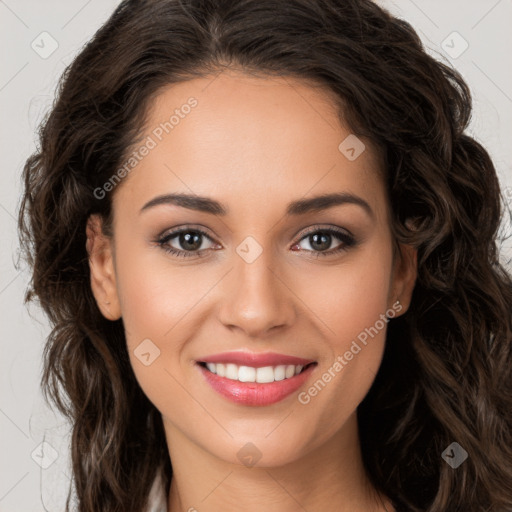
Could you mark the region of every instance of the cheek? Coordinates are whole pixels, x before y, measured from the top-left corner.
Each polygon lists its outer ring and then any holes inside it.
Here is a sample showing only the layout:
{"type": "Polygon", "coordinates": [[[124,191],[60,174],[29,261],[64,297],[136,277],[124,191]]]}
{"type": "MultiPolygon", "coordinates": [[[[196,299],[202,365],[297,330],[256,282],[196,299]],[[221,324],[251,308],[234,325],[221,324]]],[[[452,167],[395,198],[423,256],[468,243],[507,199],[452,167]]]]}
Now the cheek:
{"type": "Polygon", "coordinates": [[[214,283],[214,276],[204,276],[208,283],[189,267],[181,269],[163,264],[155,264],[157,248],[139,250],[123,251],[123,245],[119,243],[118,254],[123,254],[123,258],[118,258],[116,267],[117,285],[129,357],[137,380],[149,399],[156,404],[165,397],[180,396],[178,391],[179,387],[172,375],[178,376],[183,352],[187,345],[188,333],[193,334],[197,327],[197,320],[194,316],[194,308],[207,291],[214,283]]]}
{"type": "Polygon", "coordinates": [[[301,280],[303,289],[302,294],[317,316],[327,328],[327,336],[332,349],[338,353],[346,351],[352,340],[379,321],[389,307],[390,280],[392,267],[392,257],[391,248],[384,241],[380,244],[375,243],[361,251],[351,254],[338,266],[328,271],[321,269],[308,273],[309,277],[301,280]]]}
{"type": "Polygon", "coordinates": [[[190,409],[190,398],[180,382],[184,382],[181,362],[183,353],[187,345],[188,333],[194,332],[194,328],[191,324],[193,317],[190,312],[194,305],[205,291],[196,286],[193,279],[185,283],[177,277],[177,273],[173,273],[172,277],[163,275],[156,268],[148,268],[141,274],[135,270],[130,273],[119,272],[119,277],[124,276],[120,287],[122,295],[121,304],[127,347],[131,365],[138,383],[143,392],[159,411],[188,411],[190,421],[201,421],[200,408],[190,409]]]}
{"type": "Polygon", "coordinates": [[[325,345],[316,378],[299,398],[299,403],[310,409],[310,416],[318,429],[322,426],[322,439],[327,438],[340,428],[365,397],[373,382],[379,368],[384,350],[387,324],[385,314],[389,307],[388,301],[392,263],[391,248],[383,242],[378,249],[373,247],[347,258],[343,264],[330,274],[323,287],[319,287],[321,276],[317,275],[316,286],[313,286],[314,276],[310,276],[311,282],[302,282],[306,288],[314,292],[308,293],[309,303],[326,329],[322,328],[325,333],[325,345]]]}
{"type": "Polygon", "coordinates": [[[143,338],[153,338],[160,341],[172,337],[172,332],[176,325],[182,330],[182,322],[212,284],[204,280],[215,282],[212,275],[209,280],[206,274],[205,279],[199,278],[199,273],[186,266],[180,269],[177,265],[165,264],[165,257],[158,253],[162,249],[156,248],[143,248],[138,251],[134,250],[119,259],[116,270],[119,296],[124,325],[127,332],[128,342],[132,344],[143,338]]]}

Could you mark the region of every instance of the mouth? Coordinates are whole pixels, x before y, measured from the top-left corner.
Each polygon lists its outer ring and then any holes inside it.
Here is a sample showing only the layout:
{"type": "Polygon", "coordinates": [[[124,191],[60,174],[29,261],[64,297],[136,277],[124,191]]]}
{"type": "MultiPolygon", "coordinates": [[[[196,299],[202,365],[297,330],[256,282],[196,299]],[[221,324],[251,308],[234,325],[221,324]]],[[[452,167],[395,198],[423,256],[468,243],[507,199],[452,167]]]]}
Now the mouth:
{"type": "Polygon", "coordinates": [[[196,366],[209,386],[224,398],[239,405],[254,406],[267,406],[281,401],[288,397],[304,385],[311,376],[318,364],[316,361],[305,364],[293,364],[259,367],[239,365],[232,363],[215,363],[203,361],[197,361],[196,366]]]}
{"type": "Polygon", "coordinates": [[[287,380],[299,375],[310,367],[318,363],[312,362],[305,365],[291,365],[293,364],[271,366],[257,367],[238,365],[231,363],[222,363],[198,362],[198,364],[209,372],[223,378],[240,382],[249,383],[256,383],[263,384],[287,380]]]}

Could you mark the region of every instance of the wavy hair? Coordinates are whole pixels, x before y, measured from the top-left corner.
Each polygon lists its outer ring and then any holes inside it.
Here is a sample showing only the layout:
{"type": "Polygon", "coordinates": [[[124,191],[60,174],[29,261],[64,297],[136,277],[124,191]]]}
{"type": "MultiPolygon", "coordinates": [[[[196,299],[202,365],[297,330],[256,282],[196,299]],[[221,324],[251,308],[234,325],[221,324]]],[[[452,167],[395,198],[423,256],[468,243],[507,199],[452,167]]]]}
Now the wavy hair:
{"type": "Polygon", "coordinates": [[[164,86],[216,73],[230,67],[262,75],[300,78],[333,93],[340,117],[357,134],[370,140],[384,155],[387,190],[392,212],[392,231],[395,241],[415,246],[418,252],[418,276],[409,311],[389,324],[385,353],[379,373],[358,411],[364,465],[372,483],[392,500],[397,510],[439,512],[512,511],[512,278],[500,256],[500,223],[509,214],[490,155],[476,140],[466,134],[472,108],[470,90],[456,70],[427,54],[412,26],[368,0],[124,0],[63,73],[54,104],[40,126],[37,149],[27,160],[23,170],[24,190],[19,211],[19,232],[24,256],[33,271],[25,302],[37,298],[53,326],[44,348],[43,392],[72,423],[71,453],[73,477],[79,512],[138,512],[146,506],[151,486],[160,471],[169,492],[172,471],[161,416],[139,387],[128,359],[122,320],[111,322],[102,317],[91,290],[85,229],[88,216],[99,212],[109,227],[112,192],[100,201],[93,192],[111,177],[140,136],[152,100],[164,86]],[[455,440],[470,454],[456,471],[443,461],[440,454],[455,440]]]}

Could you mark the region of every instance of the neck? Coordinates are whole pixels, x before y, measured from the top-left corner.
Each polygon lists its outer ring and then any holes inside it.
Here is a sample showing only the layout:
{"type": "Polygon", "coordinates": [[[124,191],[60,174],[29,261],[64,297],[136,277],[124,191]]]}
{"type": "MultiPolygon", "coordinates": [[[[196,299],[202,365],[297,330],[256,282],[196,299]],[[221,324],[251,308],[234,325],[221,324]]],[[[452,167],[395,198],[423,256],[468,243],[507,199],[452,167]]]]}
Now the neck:
{"type": "Polygon", "coordinates": [[[197,445],[183,433],[164,420],[166,434],[173,470],[173,476],[168,501],[168,512],[203,512],[238,509],[248,512],[295,512],[299,510],[321,510],[325,512],[393,512],[393,507],[386,497],[379,495],[370,483],[363,467],[357,427],[357,419],[355,413],[345,424],[343,428],[326,442],[288,463],[271,467],[247,466],[222,460],[197,445]]]}

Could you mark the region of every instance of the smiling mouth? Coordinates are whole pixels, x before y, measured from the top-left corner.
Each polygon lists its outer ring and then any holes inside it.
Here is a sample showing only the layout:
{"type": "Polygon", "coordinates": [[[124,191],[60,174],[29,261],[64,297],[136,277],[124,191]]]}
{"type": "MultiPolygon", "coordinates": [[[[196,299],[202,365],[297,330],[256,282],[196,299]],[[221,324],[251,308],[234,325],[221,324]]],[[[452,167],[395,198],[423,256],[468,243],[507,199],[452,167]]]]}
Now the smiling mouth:
{"type": "Polygon", "coordinates": [[[252,383],[258,383],[262,384],[291,379],[305,371],[309,367],[318,364],[314,362],[304,365],[282,365],[259,367],[244,366],[231,363],[213,363],[199,362],[197,363],[209,372],[233,381],[252,383]]]}

